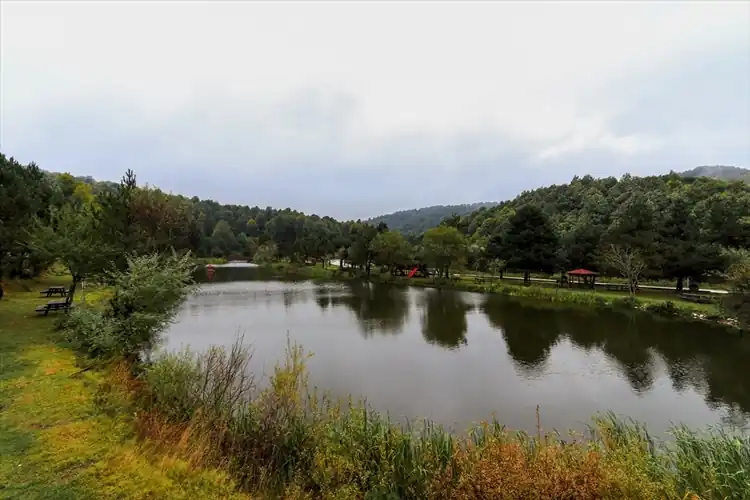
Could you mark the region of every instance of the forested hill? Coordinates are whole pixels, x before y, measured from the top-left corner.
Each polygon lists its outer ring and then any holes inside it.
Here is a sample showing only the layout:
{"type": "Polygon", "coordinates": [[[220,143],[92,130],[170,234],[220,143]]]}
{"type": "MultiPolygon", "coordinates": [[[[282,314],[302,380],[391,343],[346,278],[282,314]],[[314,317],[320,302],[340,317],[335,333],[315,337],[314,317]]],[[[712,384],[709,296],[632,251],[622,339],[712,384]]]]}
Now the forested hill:
{"type": "Polygon", "coordinates": [[[418,209],[404,210],[376,217],[366,221],[372,224],[385,223],[389,229],[398,231],[404,234],[413,234],[418,235],[429,229],[438,225],[445,219],[455,214],[460,216],[464,216],[482,208],[488,208],[498,204],[495,202],[483,202],[479,203],[458,205],[438,205],[418,209]]]}
{"type": "Polygon", "coordinates": [[[645,258],[648,269],[662,276],[704,275],[708,271],[721,267],[721,247],[750,248],[750,184],[740,181],[723,181],[707,177],[686,177],[676,173],[662,176],[638,177],[626,175],[619,179],[613,178],[575,177],[569,184],[552,186],[525,192],[512,200],[488,209],[481,209],[471,214],[449,222],[478,246],[486,248],[488,254],[502,257],[506,237],[521,231],[534,231],[550,235],[550,248],[542,252],[550,262],[535,262],[533,268],[598,268],[602,262],[602,252],[614,245],[625,246],[636,249],[645,258]],[[541,214],[527,224],[516,215],[523,206],[530,207],[541,214]],[[529,227],[537,223],[543,224],[539,227],[529,227]]]}
{"type": "Polygon", "coordinates": [[[750,182],[750,169],[748,169],[732,166],[700,166],[690,170],[679,174],[685,177],[709,177],[721,180],[725,180],[729,181],[734,180],[742,180],[746,182],[750,182]]]}

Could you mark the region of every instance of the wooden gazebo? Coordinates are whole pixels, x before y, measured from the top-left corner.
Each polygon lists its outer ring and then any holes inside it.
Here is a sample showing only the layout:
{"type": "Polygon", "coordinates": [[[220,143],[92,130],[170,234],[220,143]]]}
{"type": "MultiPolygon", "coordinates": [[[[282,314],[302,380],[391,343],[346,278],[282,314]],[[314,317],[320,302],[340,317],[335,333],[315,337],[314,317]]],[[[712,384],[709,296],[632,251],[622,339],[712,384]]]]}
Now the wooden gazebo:
{"type": "Polygon", "coordinates": [[[577,269],[568,272],[568,286],[571,287],[575,283],[577,287],[585,288],[589,288],[593,289],[595,287],[595,283],[596,277],[598,273],[589,270],[583,269],[577,269]]]}

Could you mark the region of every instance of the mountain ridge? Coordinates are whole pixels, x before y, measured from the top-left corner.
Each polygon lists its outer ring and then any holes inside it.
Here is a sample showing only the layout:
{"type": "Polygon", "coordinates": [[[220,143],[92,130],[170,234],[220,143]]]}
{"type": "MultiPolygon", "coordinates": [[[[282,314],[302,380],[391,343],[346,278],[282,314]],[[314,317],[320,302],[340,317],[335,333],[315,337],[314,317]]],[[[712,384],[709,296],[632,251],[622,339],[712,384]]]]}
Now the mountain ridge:
{"type": "MultiPolygon", "coordinates": [[[[405,234],[420,234],[427,230],[440,224],[444,219],[453,215],[465,216],[484,208],[491,208],[501,204],[503,202],[477,202],[472,204],[454,205],[434,205],[425,207],[401,210],[370,218],[366,222],[376,224],[382,222],[388,225],[390,229],[399,231],[405,234]]],[[[705,165],[681,172],[673,172],[682,177],[707,177],[720,180],[729,181],[741,180],[750,183],[750,169],[735,166],[717,165],[712,166],[705,165]]],[[[544,189],[543,185],[536,189],[544,189]]],[[[514,199],[524,193],[519,193],[514,199]]]]}

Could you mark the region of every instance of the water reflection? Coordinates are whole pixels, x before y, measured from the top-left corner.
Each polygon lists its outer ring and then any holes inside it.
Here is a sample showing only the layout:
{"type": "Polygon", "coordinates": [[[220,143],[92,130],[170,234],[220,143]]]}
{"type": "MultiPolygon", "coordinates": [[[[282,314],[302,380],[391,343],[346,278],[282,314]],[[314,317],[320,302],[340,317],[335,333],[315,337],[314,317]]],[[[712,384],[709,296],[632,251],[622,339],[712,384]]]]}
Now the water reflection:
{"type": "Polygon", "coordinates": [[[271,363],[284,354],[284,332],[290,332],[315,354],[310,373],[322,387],[379,398],[385,410],[413,416],[445,417],[446,422],[486,418],[493,411],[501,411],[505,420],[525,423],[538,403],[552,408],[559,429],[584,420],[597,410],[612,409],[659,422],[681,419],[682,414],[697,423],[723,421],[743,426],[750,414],[750,339],[734,337],[704,324],[656,320],[650,316],[600,311],[565,311],[522,304],[507,298],[447,290],[409,288],[359,282],[317,284],[306,282],[213,280],[187,302],[175,331],[183,341],[199,345],[232,341],[238,327],[261,353],[257,359],[271,363]],[[389,336],[389,342],[371,342],[375,336],[389,336]],[[220,340],[223,331],[229,332],[225,341],[220,340]],[[439,348],[425,348],[425,343],[439,348]]]}
{"type": "Polygon", "coordinates": [[[514,361],[518,370],[523,372],[528,376],[537,376],[544,372],[545,364],[552,348],[558,340],[560,330],[557,324],[557,318],[554,311],[541,309],[535,309],[510,302],[499,296],[488,296],[481,307],[489,322],[492,326],[501,330],[506,343],[508,353],[514,361]]]}
{"type": "Polygon", "coordinates": [[[464,299],[460,291],[434,289],[425,291],[422,295],[420,305],[422,311],[421,322],[423,338],[429,343],[436,344],[449,349],[455,349],[466,344],[467,322],[467,312],[473,309],[472,305],[468,304],[464,299]]]}
{"type": "Polygon", "coordinates": [[[396,334],[401,333],[408,318],[410,306],[408,297],[405,288],[391,286],[384,284],[370,283],[354,281],[346,284],[345,291],[328,290],[327,294],[320,289],[316,292],[318,305],[323,308],[329,305],[346,307],[353,313],[357,320],[361,333],[367,338],[377,333],[384,334],[396,334]]]}
{"type": "Polygon", "coordinates": [[[602,352],[616,365],[636,393],[645,393],[652,389],[658,364],[663,364],[674,390],[678,392],[691,388],[703,395],[708,404],[730,407],[733,420],[738,414],[750,414],[750,379],[747,375],[747,366],[750,361],[750,343],[748,339],[730,336],[719,329],[703,324],[666,321],[639,314],[630,315],[612,312],[559,311],[548,309],[539,309],[509,301],[499,296],[488,296],[481,307],[490,324],[502,331],[509,353],[521,369],[540,374],[556,343],[565,337],[580,348],[602,352]]]}

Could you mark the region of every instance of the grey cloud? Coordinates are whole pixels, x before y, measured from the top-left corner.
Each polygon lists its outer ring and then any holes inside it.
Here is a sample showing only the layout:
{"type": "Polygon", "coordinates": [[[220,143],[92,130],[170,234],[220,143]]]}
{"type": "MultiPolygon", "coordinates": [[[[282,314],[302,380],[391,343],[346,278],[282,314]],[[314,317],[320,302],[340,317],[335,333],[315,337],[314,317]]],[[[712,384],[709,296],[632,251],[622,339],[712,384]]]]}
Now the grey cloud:
{"type": "Polygon", "coordinates": [[[189,106],[165,118],[114,98],[97,101],[71,102],[28,115],[6,113],[3,152],[25,161],[35,161],[44,168],[116,181],[127,168],[133,168],[142,180],[166,190],[231,203],[294,208],[339,218],[363,218],[399,209],[430,205],[509,199],[525,189],[569,181],[573,175],[620,175],[626,172],[640,175],[687,169],[706,163],[750,164],[750,48],[730,52],[700,54],[695,58],[681,59],[652,73],[613,82],[584,104],[592,109],[614,109],[618,111],[611,125],[613,133],[642,135],[664,141],[657,151],[629,156],[592,148],[543,161],[534,160],[538,149],[490,131],[463,131],[445,137],[416,132],[378,139],[374,144],[358,145],[350,132],[358,127],[362,113],[355,97],[321,88],[304,89],[278,101],[240,98],[213,90],[197,94],[189,106]]]}

